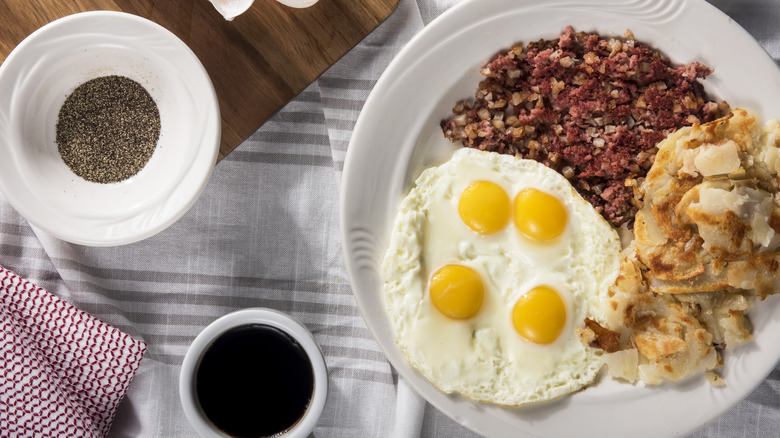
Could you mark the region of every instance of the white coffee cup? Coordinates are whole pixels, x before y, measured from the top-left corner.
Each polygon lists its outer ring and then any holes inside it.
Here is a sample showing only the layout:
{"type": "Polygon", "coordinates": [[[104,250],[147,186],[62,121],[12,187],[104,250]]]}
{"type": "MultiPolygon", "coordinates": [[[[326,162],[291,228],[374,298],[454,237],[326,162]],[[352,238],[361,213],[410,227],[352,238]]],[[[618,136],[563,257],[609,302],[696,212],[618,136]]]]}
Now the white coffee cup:
{"type": "Polygon", "coordinates": [[[229,436],[214,425],[206,416],[200,406],[195,387],[198,367],[202,356],[219,337],[234,328],[257,324],[273,327],[289,335],[303,348],[311,363],[313,374],[313,391],[311,400],[303,416],[289,429],[280,435],[275,436],[287,438],[305,438],[312,432],[321,415],[325,405],[328,389],[328,375],[323,354],[308,329],[290,316],[275,310],[264,308],[249,308],[224,315],[210,324],[198,335],[190,346],[183,361],[179,381],[180,399],[187,419],[202,438],[222,438],[229,436]]]}

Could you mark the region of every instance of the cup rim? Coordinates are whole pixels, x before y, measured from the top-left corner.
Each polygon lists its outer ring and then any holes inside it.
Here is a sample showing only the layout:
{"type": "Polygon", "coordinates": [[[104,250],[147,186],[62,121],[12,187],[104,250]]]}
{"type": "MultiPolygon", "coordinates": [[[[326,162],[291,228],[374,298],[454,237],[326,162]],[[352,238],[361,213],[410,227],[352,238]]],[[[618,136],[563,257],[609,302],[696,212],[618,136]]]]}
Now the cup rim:
{"type": "Polygon", "coordinates": [[[208,347],[221,335],[234,328],[251,324],[264,324],[280,329],[296,340],[304,349],[310,360],[314,376],[314,387],[311,401],[302,418],[279,438],[305,438],[312,432],[324,409],[328,391],[328,375],[323,353],[309,330],[302,324],[289,315],[273,309],[265,308],[248,308],[227,314],[215,320],[198,334],[186,352],[181,368],[179,379],[179,389],[181,404],[188,421],[202,438],[223,438],[228,436],[211,423],[206,417],[199,405],[195,390],[195,374],[201,357],[208,347]]]}

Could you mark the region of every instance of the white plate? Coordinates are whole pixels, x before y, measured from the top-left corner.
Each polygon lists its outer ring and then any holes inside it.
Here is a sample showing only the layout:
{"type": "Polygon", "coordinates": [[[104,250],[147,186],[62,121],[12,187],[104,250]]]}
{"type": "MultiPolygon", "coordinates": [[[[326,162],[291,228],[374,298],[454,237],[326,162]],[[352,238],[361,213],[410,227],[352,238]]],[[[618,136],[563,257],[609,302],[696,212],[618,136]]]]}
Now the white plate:
{"type": "Polygon", "coordinates": [[[373,89],[356,124],[347,154],[342,183],[341,212],[342,237],[349,276],[363,318],[390,362],[409,383],[434,406],[465,426],[488,436],[542,436],[657,437],[685,435],[720,415],[750,393],[771,372],[780,357],[776,333],[780,333],[780,297],[773,297],[755,307],[750,315],[755,327],[755,340],[728,353],[724,356],[725,387],[714,388],[700,375],[679,383],[655,387],[633,386],[604,377],[585,390],[550,403],[517,408],[503,408],[441,393],[407,364],[394,339],[381,292],[380,267],[399,202],[423,168],[444,161],[457,146],[443,138],[438,121],[448,117],[456,100],[472,97],[480,79],[479,68],[495,54],[513,44],[557,37],[567,24],[579,31],[595,30],[604,35],[623,35],[628,28],[640,39],[663,51],[677,64],[700,61],[716,70],[705,82],[706,90],[713,96],[726,99],[732,106],[756,110],[765,118],[780,118],[780,73],[772,60],[751,36],[719,10],[700,0],[581,0],[466,0],[449,10],[420,32],[391,63],[373,89]]]}
{"type": "Polygon", "coordinates": [[[69,242],[98,246],[125,244],[151,236],[171,224],[184,214],[195,201],[207,183],[216,161],[220,139],[221,122],[216,93],[205,69],[191,50],[171,32],[153,22],[134,15],[116,12],[98,11],[72,15],[50,23],[34,32],[15,48],[0,67],[0,190],[15,209],[31,223],[49,233],[69,242]],[[55,131],[58,113],[67,96],[79,85],[93,78],[105,75],[122,75],[139,82],[153,97],[160,111],[161,133],[156,149],[146,166],[136,175],[119,183],[103,184],[89,182],[77,176],[66,166],[57,149],[55,131]]]}

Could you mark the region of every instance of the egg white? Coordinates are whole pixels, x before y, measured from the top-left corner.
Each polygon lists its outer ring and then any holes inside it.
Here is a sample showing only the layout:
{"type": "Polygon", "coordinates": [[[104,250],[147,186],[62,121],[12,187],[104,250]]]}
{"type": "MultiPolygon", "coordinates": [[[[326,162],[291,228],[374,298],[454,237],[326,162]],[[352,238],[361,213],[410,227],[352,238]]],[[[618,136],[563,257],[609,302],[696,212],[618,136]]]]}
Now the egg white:
{"type": "Polygon", "coordinates": [[[599,351],[582,344],[576,331],[586,317],[603,321],[597,305],[617,276],[620,245],[617,233],[571,186],[560,174],[532,160],[521,160],[510,156],[464,148],[456,151],[450,161],[424,171],[400,206],[382,268],[385,300],[397,342],[410,364],[442,391],[459,393],[472,399],[506,405],[518,405],[552,399],[577,390],[592,382],[602,365],[599,351]],[[534,187],[563,199],[570,220],[562,236],[548,244],[535,243],[520,234],[510,219],[505,228],[493,235],[479,235],[467,227],[459,216],[457,206],[461,192],[474,180],[487,180],[502,186],[512,200],[523,188],[534,187]],[[446,317],[433,306],[427,292],[427,280],[438,268],[449,263],[463,264],[477,270],[485,285],[485,296],[478,314],[466,320],[454,320],[446,317]],[[523,339],[514,329],[511,315],[515,302],[527,289],[546,284],[558,291],[567,308],[567,320],[562,334],[552,343],[540,346],[523,339]]]}

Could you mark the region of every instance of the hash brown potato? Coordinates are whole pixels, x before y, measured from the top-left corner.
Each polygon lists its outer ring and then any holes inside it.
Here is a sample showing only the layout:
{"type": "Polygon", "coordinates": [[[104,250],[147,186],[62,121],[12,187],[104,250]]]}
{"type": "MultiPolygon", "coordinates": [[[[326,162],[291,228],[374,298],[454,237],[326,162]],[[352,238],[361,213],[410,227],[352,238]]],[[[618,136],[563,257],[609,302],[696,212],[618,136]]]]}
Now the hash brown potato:
{"type": "Polygon", "coordinates": [[[604,356],[611,375],[632,381],[638,378],[647,384],[658,384],[665,380],[678,381],[695,373],[712,370],[722,364],[721,351],[751,340],[751,328],[747,313],[757,299],[762,300],[778,289],[780,258],[780,197],[778,187],[780,124],[774,120],[761,127],[756,115],[742,109],[734,109],[730,114],[714,121],[680,129],[661,142],[653,166],[637,188],[645,203],[636,216],[633,242],[623,251],[620,276],[608,293],[605,310],[609,316],[608,327],[621,334],[621,345],[604,356]]]}

